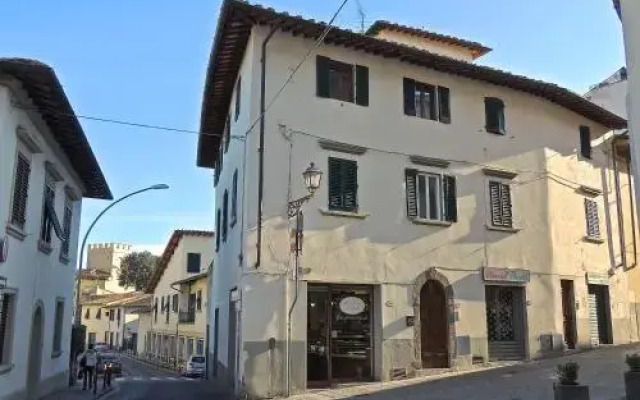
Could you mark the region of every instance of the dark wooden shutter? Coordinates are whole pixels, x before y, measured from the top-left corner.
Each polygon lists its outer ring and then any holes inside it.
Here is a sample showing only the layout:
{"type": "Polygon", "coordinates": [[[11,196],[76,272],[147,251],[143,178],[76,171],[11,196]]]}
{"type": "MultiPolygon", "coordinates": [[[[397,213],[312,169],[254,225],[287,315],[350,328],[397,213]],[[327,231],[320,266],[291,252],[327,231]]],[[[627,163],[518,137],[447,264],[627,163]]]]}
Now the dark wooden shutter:
{"type": "Polygon", "coordinates": [[[405,169],[405,182],[407,210],[407,217],[412,218],[417,218],[417,201],[416,182],[417,170],[413,169],[405,169]]]}
{"type": "Polygon", "coordinates": [[[67,200],[69,203],[65,205],[63,220],[63,227],[64,239],[62,243],[61,251],[63,256],[68,256],[69,253],[71,228],[72,218],[72,205],[70,204],[70,200],[67,200]]]}
{"type": "Polygon", "coordinates": [[[343,198],[344,210],[356,212],[358,208],[357,195],[358,188],[357,179],[357,162],[352,160],[343,160],[343,198]]]}
{"type": "Polygon", "coordinates": [[[237,189],[238,181],[238,172],[237,168],[234,172],[232,184],[232,189],[231,212],[231,224],[235,224],[235,223],[237,219],[237,193],[238,187],[237,189]]]}
{"type": "Polygon", "coordinates": [[[502,219],[502,226],[508,227],[512,227],[512,203],[510,190],[510,186],[507,184],[500,184],[501,193],[500,194],[501,203],[502,219]]]}
{"type": "Polygon", "coordinates": [[[240,113],[241,101],[241,75],[238,79],[236,89],[235,110],[235,120],[237,121],[238,118],[240,113]]]}
{"type": "Polygon", "coordinates": [[[13,194],[13,202],[12,207],[11,222],[21,228],[23,228],[25,223],[27,201],[30,171],[30,164],[27,158],[19,152],[18,155],[16,164],[13,194]]]}
{"type": "Polygon", "coordinates": [[[338,210],[342,208],[342,182],[343,178],[342,175],[341,160],[336,158],[329,158],[328,163],[329,182],[328,183],[329,203],[328,205],[329,209],[334,209],[338,210]]]}
{"type": "Polygon", "coordinates": [[[201,258],[201,254],[199,253],[188,253],[187,256],[187,272],[190,273],[199,273],[200,271],[201,258]]]}
{"type": "Polygon", "coordinates": [[[224,146],[224,152],[226,153],[228,150],[230,143],[231,137],[230,139],[231,121],[230,115],[227,115],[225,126],[224,141],[225,141],[224,146]]]}
{"type": "Polygon", "coordinates": [[[5,364],[5,353],[4,355],[5,344],[9,337],[8,333],[9,321],[9,313],[11,309],[10,306],[13,295],[5,294],[0,297],[1,302],[0,303],[0,364],[5,364]]]}
{"type": "Polygon", "coordinates": [[[445,212],[444,211],[445,220],[452,222],[457,222],[457,205],[456,182],[456,177],[444,175],[443,178],[443,188],[445,212]]]}
{"type": "Polygon", "coordinates": [[[223,195],[222,228],[222,241],[225,242],[227,238],[228,224],[228,192],[226,189],[223,195]]]}
{"type": "Polygon", "coordinates": [[[590,128],[587,126],[580,126],[579,133],[580,131],[580,153],[583,158],[591,159],[591,139],[590,128]]]}
{"type": "Polygon", "coordinates": [[[363,106],[369,106],[369,71],[367,66],[356,65],[356,104],[363,106]]]}
{"type": "Polygon", "coordinates": [[[448,88],[439,86],[438,89],[438,99],[439,121],[448,124],[451,122],[450,103],[450,92],[448,88]]]}
{"type": "Polygon", "coordinates": [[[403,78],[404,103],[404,111],[405,115],[414,116],[416,115],[415,104],[415,81],[411,79],[407,78],[403,78]]]}
{"type": "Polygon", "coordinates": [[[221,212],[220,208],[217,209],[216,220],[216,230],[214,234],[215,234],[216,244],[216,251],[219,251],[220,239],[221,230],[220,232],[221,224],[221,212]]]}
{"type": "Polygon", "coordinates": [[[489,196],[491,213],[492,223],[493,225],[498,226],[502,225],[501,210],[502,210],[500,196],[500,183],[495,181],[489,181],[489,196]]]}
{"type": "Polygon", "coordinates": [[[329,58],[321,56],[317,56],[316,61],[317,88],[317,96],[319,97],[328,98],[330,95],[330,69],[331,61],[329,58]]]}
{"type": "Polygon", "coordinates": [[[585,216],[587,227],[587,236],[594,238],[600,238],[599,222],[598,207],[596,202],[589,199],[584,199],[585,212],[585,216]]]}
{"type": "Polygon", "coordinates": [[[436,90],[435,86],[427,84],[420,84],[425,97],[428,96],[429,100],[428,107],[429,105],[429,110],[427,110],[428,114],[427,118],[433,120],[437,120],[438,118],[437,114],[436,97],[436,90]]]}

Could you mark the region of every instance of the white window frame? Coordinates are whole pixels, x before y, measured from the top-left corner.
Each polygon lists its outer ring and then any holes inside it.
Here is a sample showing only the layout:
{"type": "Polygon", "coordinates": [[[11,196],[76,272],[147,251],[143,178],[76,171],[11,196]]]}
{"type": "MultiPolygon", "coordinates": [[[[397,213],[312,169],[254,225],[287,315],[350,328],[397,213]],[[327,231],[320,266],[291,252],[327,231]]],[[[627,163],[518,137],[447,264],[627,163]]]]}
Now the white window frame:
{"type": "MultiPolygon", "coordinates": [[[[518,230],[516,227],[515,200],[514,183],[511,179],[507,179],[495,176],[488,176],[485,182],[486,197],[487,217],[487,227],[499,230],[518,230]],[[493,213],[491,201],[491,182],[495,182],[501,185],[505,185],[509,187],[509,197],[511,208],[510,207],[511,215],[511,225],[499,224],[495,224],[493,218],[493,213]]],[[[500,205],[502,209],[502,203],[500,205]]]]}
{"type": "Polygon", "coordinates": [[[416,202],[417,218],[421,220],[436,221],[440,222],[445,221],[445,217],[444,190],[443,186],[444,176],[442,173],[426,171],[417,171],[415,178],[416,192],[416,202]],[[437,204],[437,211],[436,209],[437,218],[432,218],[430,214],[430,200],[429,179],[434,177],[436,181],[437,196],[436,194],[437,204]],[[420,181],[421,177],[424,177],[426,187],[425,188],[425,210],[422,209],[421,202],[421,185],[420,181]],[[424,211],[424,217],[422,212],[422,211],[424,211]]]}

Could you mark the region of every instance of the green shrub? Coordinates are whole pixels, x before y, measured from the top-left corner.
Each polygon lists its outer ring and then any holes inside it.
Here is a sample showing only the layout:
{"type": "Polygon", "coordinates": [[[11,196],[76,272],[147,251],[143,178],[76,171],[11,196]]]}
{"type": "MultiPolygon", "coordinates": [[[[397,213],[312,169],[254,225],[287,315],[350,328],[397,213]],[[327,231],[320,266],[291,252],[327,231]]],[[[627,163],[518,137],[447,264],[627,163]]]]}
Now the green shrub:
{"type": "Polygon", "coordinates": [[[640,353],[633,353],[631,354],[627,354],[625,358],[625,363],[629,366],[629,370],[635,372],[640,372],[640,353]]]}
{"type": "Polygon", "coordinates": [[[557,367],[556,373],[558,380],[561,385],[577,385],[578,374],[579,366],[576,362],[568,362],[563,364],[559,364],[557,367]]]}

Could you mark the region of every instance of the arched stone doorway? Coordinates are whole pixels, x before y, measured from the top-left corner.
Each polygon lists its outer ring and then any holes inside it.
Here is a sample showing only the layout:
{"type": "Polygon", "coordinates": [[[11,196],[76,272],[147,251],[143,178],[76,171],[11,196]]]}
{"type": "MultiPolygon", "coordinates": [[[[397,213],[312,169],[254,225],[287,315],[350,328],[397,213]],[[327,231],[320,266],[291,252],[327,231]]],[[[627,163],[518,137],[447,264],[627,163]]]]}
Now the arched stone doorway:
{"type": "Polygon", "coordinates": [[[28,361],[27,380],[28,400],[37,399],[39,395],[38,391],[40,378],[42,359],[43,336],[44,324],[44,315],[41,303],[36,305],[32,318],[31,331],[30,336],[28,361]]]}
{"type": "Polygon", "coordinates": [[[455,324],[453,316],[453,291],[449,282],[445,276],[432,267],[418,276],[415,281],[413,290],[414,312],[416,319],[414,330],[414,340],[416,352],[416,360],[420,362],[421,368],[446,368],[455,366],[456,350],[456,343],[455,324]]]}

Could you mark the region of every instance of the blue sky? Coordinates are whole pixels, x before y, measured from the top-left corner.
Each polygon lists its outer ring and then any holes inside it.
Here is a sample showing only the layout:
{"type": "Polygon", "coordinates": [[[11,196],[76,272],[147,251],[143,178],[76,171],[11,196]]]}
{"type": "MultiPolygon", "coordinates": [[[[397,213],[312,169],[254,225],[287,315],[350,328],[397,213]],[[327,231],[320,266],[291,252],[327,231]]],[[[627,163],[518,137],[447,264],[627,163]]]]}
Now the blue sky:
{"type": "MultiPolygon", "coordinates": [[[[0,7],[0,56],[18,56],[38,59],[54,67],[77,114],[94,116],[194,130],[198,130],[201,97],[208,57],[215,29],[220,0],[61,0],[3,1],[0,7]]],[[[624,57],[620,24],[609,0],[538,0],[534,1],[492,0],[475,1],[469,0],[360,0],[367,27],[376,19],[384,19],[481,42],[494,50],[478,62],[537,78],[554,82],[581,93],[623,65],[624,57]]],[[[116,197],[136,189],[157,183],[169,183],[171,190],[145,193],[114,208],[93,231],[89,242],[125,242],[159,251],[175,228],[212,229],[214,225],[214,206],[211,171],[195,167],[197,135],[180,134],[81,120],[82,124],[116,197]]],[[[302,0],[265,0],[262,4],[295,14],[328,21],[341,0],[316,1],[302,0]]],[[[339,26],[359,30],[360,22],[356,0],[350,0],[338,19],[339,26]]],[[[82,231],[107,202],[90,200],[84,202],[82,231]]]]}

